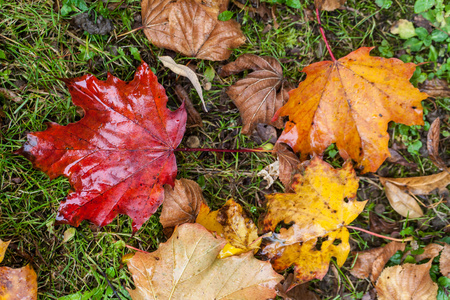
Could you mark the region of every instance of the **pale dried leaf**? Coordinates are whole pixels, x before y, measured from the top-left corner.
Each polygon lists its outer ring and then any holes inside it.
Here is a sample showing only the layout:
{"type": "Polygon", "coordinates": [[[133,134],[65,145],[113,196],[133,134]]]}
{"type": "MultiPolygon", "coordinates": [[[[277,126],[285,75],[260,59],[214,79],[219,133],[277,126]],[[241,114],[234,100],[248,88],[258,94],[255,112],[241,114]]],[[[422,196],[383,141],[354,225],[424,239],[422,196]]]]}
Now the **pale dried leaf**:
{"type": "MultiPolygon", "coordinates": [[[[437,189],[440,193],[444,193],[448,190],[446,188],[450,183],[450,173],[445,171],[440,173],[427,176],[414,177],[404,178],[385,178],[379,177],[382,184],[388,181],[395,185],[403,191],[408,192],[412,194],[419,195],[426,195],[437,189]]],[[[447,171],[450,170],[447,167],[447,171]]]]}
{"type": "Polygon", "coordinates": [[[332,11],[342,6],[346,1],[347,0],[315,0],[315,8],[316,6],[319,10],[332,11]]]}
{"type": "Polygon", "coordinates": [[[440,267],[441,274],[449,278],[450,278],[450,245],[445,243],[444,248],[441,253],[439,268],[440,267]]]}
{"type": "Polygon", "coordinates": [[[10,241],[4,242],[0,239],[0,264],[3,261],[5,253],[10,243],[10,241]]]}
{"type": "Polygon", "coordinates": [[[382,182],[385,187],[385,192],[390,204],[395,211],[404,217],[415,218],[421,217],[423,214],[423,212],[416,200],[397,186],[389,181],[385,181],[387,182],[382,182]]]}
{"type": "Polygon", "coordinates": [[[202,102],[204,110],[208,112],[206,105],[204,101],[202,89],[196,73],[189,68],[189,67],[179,64],[178,64],[169,56],[161,56],[157,58],[159,58],[165,67],[169,68],[170,70],[179,75],[188,78],[194,87],[198,94],[202,102]]]}
{"type": "Polygon", "coordinates": [[[257,176],[264,177],[262,178],[268,182],[266,183],[268,183],[266,188],[270,188],[273,184],[276,179],[278,178],[279,174],[279,161],[275,161],[275,162],[267,166],[262,170],[257,173],[257,176]]]}
{"type": "Polygon", "coordinates": [[[443,79],[435,78],[430,80],[424,80],[426,81],[421,84],[419,84],[419,89],[423,92],[427,93],[430,97],[441,98],[450,97],[450,87],[449,83],[445,80],[443,79]]]}
{"type": "Polygon", "coordinates": [[[440,127],[440,119],[436,118],[431,125],[427,135],[427,146],[428,154],[430,159],[435,165],[437,167],[441,170],[446,170],[447,166],[445,162],[442,159],[439,154],[440,127]]]}
{"type": "Polygon", "coordinates": [[[254,70],[246,78],[239,80],[234,84],[228,88],[227,93],[239,110],[243,121],[242,133],[248,135],[252,133],[258,123],[270,124],[278,128],[283,126],[283,120],[271,121],[276,111],[284,105],[288,98],[288,92],[291,88],[286,82],[283,76],[282,68],[278,61],[274,58],[266,56],[259,56],[251,54],[245,54],[240,56],[237,60],[224,66],[220,71],[220,75],[225,77],[232,74],[236,74],[248,69],[254,70]]]}
{"type": "Polygon", "coordinates": [[[155,252],[145,254],[138,252],[127,263],[132,274],[136,289],[129,291],[133,300],[170,299],[200,299],[204,300],[223,299],[266,299],[275,297],[274,287],[283,277],[274,272],[269,263],[260,261],[254,258],[252,252],[223,259],[217,259],[218,254],[226,243],[224,239],[215,237],[200,224],[183,224],[178,227],[170,239],[165,243],[161,244],[155,252]]]}
{"type": "Polygon", "coordinates": [[[205,203],[200,186],[194,181],[186,179],[175,180],[175,186],[173,189],[168,185],[164,185],[164,193],[165,197],[161,214],[160,221],[164,228],[173,227],[186,223],[194,223],[199,212],[202,203],[205,203]]]}
{"type": "Polygon", "coordinates": [[[406,244],[397,242],[391,242],[383,247],[376,248],[365,251],[357,252],[358,255],[355,263],[353,269],[350,270],[350,273],[354,276],[361,279],[370,277],[373,282],[377,280],[383,269],[385,265],[394,254],[399,250],[404,251],[406,244]]]}
{"type": "Polygon", "coordinates": [[[423,253],[415,256],[416,261],[418,262],[425,259],[429,259],[429,258],[433,259],[437,256],[438,256],[444,247],[438,244],[433,243],[426,246],[423,253]]]}
{"type": "Polygon", "coordinates": [[[376,285],[376,289],[378,294],[379,300],[436,300],[438,288],[437,284],[433,282],[429,274],[431,263],[431,261],[423,265],[408,264],[400,265],[387,268],[383,271],[378,280],[376,285]]]}
{"type": "Polygon", "coordinates": [[[285,188],[285,192],[293,192],[292,185],[293,179],[295,174],[299,173],[300,169],[299,168],[300,161],[298,157],[286,144],[282,143],[277,143],[273,149],[276,153],[278,157],[279,165],[279,177],[285,188]]]}

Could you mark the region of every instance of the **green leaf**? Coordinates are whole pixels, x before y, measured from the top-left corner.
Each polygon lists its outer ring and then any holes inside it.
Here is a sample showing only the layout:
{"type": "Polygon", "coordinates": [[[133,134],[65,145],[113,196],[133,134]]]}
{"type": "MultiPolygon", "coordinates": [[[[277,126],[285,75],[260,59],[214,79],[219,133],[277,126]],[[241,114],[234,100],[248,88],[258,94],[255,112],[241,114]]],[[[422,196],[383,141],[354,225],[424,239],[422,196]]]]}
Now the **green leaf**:
{"type": "Polygon", "coordinates": [[[135,60],[141,61],[141,58],[139,50],[135,47],[130,47],[129,50],[130,48],[130,52],[135,60]]]}
{"type": "Polygon", "coordinates": [[[408,39],[404,44],[404,47],[408,47],[412,50],[410,51],[416,52],[420,51],[422,46],[423,46],[423,42],[416,38],[410,38],[412,39],[408,39]]]}
{"type": "Polygon", "coordinates": [[[435,4],[435,0],[417,0],[415,3],[414,7],[414,11],[416,14],[424,12],[432,8],[435,4]]]}
{"type": "Polygon", "coordinates": [[[448,278],[444,276],[443,276],[438,279],[438,284],[441,286],[445,287],[450,288],[450,278],[448,278]]]}
{"type": "Polygon", "coordinates": [[[204,74],[205,77],[208,82],[214,81],[213,80],[215,76],[215,72],[214,69],[210,66],[208,66],[205,71],[204,74]]]}
{"type": "Polygon", "coordinates": [[[6,55],[4,51],[0,49],[0,59],[6,59],[6,55]]]}
{"type": "Polygon", "coordinates": [[[438,53],[436,49],[433,45],[430,45],[430,49],[428,57],[428,60],[431,61],[436,62],[438,57],[438,53]]]}
{"type": "Polygon", "coordinates": [[[431,39],[436,42],[444,42],[449,36],[448,34],[440,30],[436,29],[431,33],[431,39]]]}
{"type": "Polygon", "coordinates": [[[286,0],[286,5],[292,8],[298,9],[301,8],[301,4],[299,0],[286,0]]]}
{"type": "Polygon", "coordinates": [[[377,5],[381,8],[386,9],[390,8],[393,2],[391,1],[393,0],[377,0],[375,1],[376,5],[377,5]]]}
{"type": "Polygon", "coordinates": [[[220,13],[218,17],[218,20],[221,21],[227,21],[233,18],[234,13],[230,11],[225,11],[221,13],[220,13]]]}
{"type": "Polygon", "coordinates": [[[429,33],[428,32],[425,28],[421,27],[419,27],[415,29],[415,32],[419,38],[420,39],[423,41],[424,40],[428,37],[429,33]]]}
{"type": "Polygon", "coordinates": [[[410,144],[407,149],[409,153],[414,154],[419,154],[419,150],[420,150],[422,146],[422,142],[419,140],[417,140],[410,144]]]}

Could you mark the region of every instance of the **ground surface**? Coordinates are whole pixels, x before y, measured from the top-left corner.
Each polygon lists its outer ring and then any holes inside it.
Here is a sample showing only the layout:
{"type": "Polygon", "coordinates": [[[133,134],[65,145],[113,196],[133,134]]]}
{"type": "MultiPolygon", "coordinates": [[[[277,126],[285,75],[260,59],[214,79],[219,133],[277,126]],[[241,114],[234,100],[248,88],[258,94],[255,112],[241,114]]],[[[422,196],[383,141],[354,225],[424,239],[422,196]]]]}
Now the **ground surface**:
{"type": "MultiPolygon", "coordinates": [[[[22,157],[11,154],[25,141],[27,132],[44,130],[49,120],[64,125],[81,119],[80,112],[73,104],[64,83],[55,78],[75,77],[90,73],[105,80],[107,71],[124,80],[130,80],[141,58],[152,66],[168,94],[171,108],[178,106],[173,88],[177,82],[191,91],[190,83],[186,79],[176,76],[155,59],[158,55],[172,55],[178,63],[194,65],[201,78],[208,68],[216,70],[226,63],[192,60],[151,45],[141,31],[119,36],[141,25],[139,1],[125,0],[118,4],[89,0],[84,7],[80,1],[44,1],[0,1],[0,87],[14,94],[0,93],[0,190],[0,238],[13,241],[2,265],[21,267],[30,261],[38,274],[39,299],[54,299],[71,294],[66,299],[81,299],[81,294],[91,291],[90,297],[94,299],[127,298],[125,287],[133,287],[126,267],[121,264],[121,256],[129,252],[123,243],[149,251],[154,250],[165,238],[158,220],[159,213],[155,214],[136,235],[132,236],[130,219],[125,216],[118,217],[110,225],[100,228],[83,221],[71,241],[63,243],[63,234],[69,227],[65,225],[55,226],[54,221],[59,204],[70,187],[67,179],[61,177],[51,181],[42,172],[32,169],[31,163],[22,157]],[[83,10],[88,11],[99,20],[98,25],[85,15],[75,18],[83,10]]],[[[425,77],[416,74],[412,83],[417,84],[428,76],[438,75],[446,79],[450,78],[448,71],[439,73],[439,68],[450,56],[445,42],[435,43],[416,52],[403,50],[403,41],[389,32],[391,25],[399,19],[414,20],[413,1],[394,1],[390,9],[382,9],[372,1],[355,1],[349,0],[342,9],[323,14],[322,19],[335,56],[340,57],[362,46],[374,46],[373,55],[401,57],[416,62],[436,60],[434,64],[421,66],[425,77]],[[434,50],[437,56],[429,57],[434,50]]],[[[299,70],[313,62],[329,59],[312,12],[312,1],[301,1],[301,10],[278,4],[273,11],[277,22],[269,15],[260,16],[231,3],[230,8],[248,40],[246,44],[233,52],[229,62],[244,53],[274,56],[282,63],[286,77],[294,84],[305,77],[299,70]]],[[[198,181],[211,208],[218,209],[232,196],[257,220],[263,209],[264,194],[284,191],[279,181],[267,190],[266,182],[255,174],[276,159],[268,154],[247,154],[185,153],[177,152],[178,178],[187,178],[198,181]]],[[[352,225],[368,229],[373,216],[397,224],[392,233],[383,228],[378,232],[396,235],[414,236],[418,245],[425,245],[446,235],[443,229],[448,224],[449,204],[437,194],[420,199],[427,205],[437,204],[420,219],[406,220],[391,209],[375,175],[365,175],[360,182],[359,200],[370,200],[365,210],[352,225]]],[[[241,121],[238,111],[223,90],[239,77],[221,78],[216,75],[209,90],[204,92],[210,113],[203,113],[199,98],[193,90],[190,95],[203,120],[204,128],[189,128],[181,145],[185,147],[188,136],[197,136],[203,148],[259,147],[257,139],[240,135],[241,121]]],[[[428,160],[425,146],[427,127],[410,128],[392,123],[390,146],[417,166],[407,167],[386,162],[377,173],[382,176],[399,177],[419,176],[437,173],[438,169],[428,160]]],[[[314,281],[309,287],[323,299],[361,299],[365,293],[369,298],[373,287],[368,280],[357,280],[348,273],[353,257],[349,257],[345,266],[339,270],[333,266],[323,281],[314,281]]],[[[450,98],[424,101],[428,126],[437,116],[442,118],[441,132],[447,136],[441,142],[441,155],[445,162],[450,156],[449,130],[450,98]]],[[[352,250],[364,250],[384,244],[385,240],[353,231],[351,239],[352,250]]],[[[330,148],[324,158],[338,168],[343,162],[330,148]]]]}

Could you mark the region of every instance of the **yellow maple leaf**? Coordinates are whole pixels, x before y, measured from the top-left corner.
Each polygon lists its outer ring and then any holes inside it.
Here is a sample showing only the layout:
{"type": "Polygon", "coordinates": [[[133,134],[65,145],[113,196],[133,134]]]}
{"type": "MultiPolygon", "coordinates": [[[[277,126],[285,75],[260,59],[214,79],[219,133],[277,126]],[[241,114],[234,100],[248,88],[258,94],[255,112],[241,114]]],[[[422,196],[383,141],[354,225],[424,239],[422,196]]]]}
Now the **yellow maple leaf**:
{"type": "Polygon", "coordinates": [[[343,265],[348,255],[350,248],[348,243],[349,233],[345,226],[352,222],[362,211],[367,201],[360,202],[355,200],[358,187],[358,180],[351,163],[347,162],[342,169],[335,170],[330,165],[318,158],[313,158],[303,175],[297,173],[293,186],[295,193],[275,194],[266,196],[268,200],[268,211],[263,222],[265,231],[274,231],[280,223],[292,225],[288,228],[281,228],[279,233],[274,234],[270,242],[262,249],[262,253],[270,258],[275,270],[280,271],[295,265],[296,284],[316,278],[321,279],[326,274],[331,256],[336,257],[338,266],[343,265]]]}
{"type": "Polygon", "coordinates": [[[252,220],[248,217],[240,205],[236,203],[233,199],[230,199],[221,209],[211,212],[208,206],[204,204],[202,204],[196,223],[203,225],[207,230],[215,232],[220,236],[224,237],[228,242],[221,251],[218,256],[219,258],[223,258],[247,252],[253,250],[258,250],[262,240],[258,236],[256,227],[252,220]]]}

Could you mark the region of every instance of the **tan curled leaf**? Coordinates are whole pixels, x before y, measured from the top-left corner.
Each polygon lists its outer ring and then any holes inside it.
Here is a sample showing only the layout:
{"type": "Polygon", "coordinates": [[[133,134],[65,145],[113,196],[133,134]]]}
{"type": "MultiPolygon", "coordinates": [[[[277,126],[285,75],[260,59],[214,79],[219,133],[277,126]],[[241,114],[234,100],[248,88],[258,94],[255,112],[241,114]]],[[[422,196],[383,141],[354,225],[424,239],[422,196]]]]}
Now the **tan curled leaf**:
{"type": "Polygon", "coordinates": [[[440,127],[440,119],[436,118],[431,125],[427,135],[427,148],[429,157],[433,164],[441,170],[445,170],[447,169],[447,165],[442,159],[439,154],[440,127]]]}
{"type": "Polygon", "coordinates": [[[350,270],[350,273],[354,276],[361,279],[370,277],[370,280],[374,282],[377,280],[383,269],[385,265],[394,254],[399,250],[404,251],[406,244],[397,242],[391,242],[383,247],[371,249],[366,251],[356,252],[357,256],[353,269],[350,270]]]}
{"type": "Polygon", "coordinates": [[[261,239],[258,236],[256,227],[251,218],[249,218],[241,206],[232,199],[230,199],[223,207],[216,211],[211,212],[206,205],[202,205],[198,216],[196,222],[202,225],[207,229],[214,232],[218,235],[224,237],[228,242],[223,248],[219,254],[219,258],[223,258],[259,249],[261,243],[261,239]]]}
{"type": "Polygon", "coordinates": [[[423,216],[423,212],[416,200],[412,196],[405,192],[396,185],[388,181],[382,182],[385,187],[385,192],[390,204],[394,210],[402,216],[412,218],[417,218],[423,216]]]}
{"type": "Polygon", "coordinates": [[[145,34],[150,41],[157,46],[179,52],[186,56],[216,61],[228,59],[233,49],[238,47],[245,42],[245,38],[240,29],[240,25],[233,20],[223,22],[216,19],[218,14],[215,9],[199,3],[193,0],[180,0],[176,1],[166,0],[145,0],[141,2],[142,8],[142,17],[145,34]]]}
{"type": "Polygon", "coordinates": [[[295,174],[299,173],[300,169],[299,168],[300,161],[298,157],[286,144],[282,143],[276,143],[273,150],[276,152],[278,158],[279,164],[279,177],[285,188],[285,192],[293,192],[292,185],[293,179],[295,174]]]}
{"type": "Polygon", "coordinates": [[[198,94],[202,102],[204,110],[208,112],[203,96],[203,94],[201,86],[196,73],[193,70],[186,66],[179,64],[178,64],[169,56],[159,56],[160,61],[162,62],[164,66],[168,68],[175,73],[181,76],[188,78],[194,87],[198,94]]]}
{"type": "Polygon", "coordinates": [[[240,80],[228,88],[227,93],[239,110],[243,121],[242,133],[248,135],[252,133],[258,123],[270,124],[278,128],[283,126],[282,120],[270,122],[276,111],[282,107],[289,97],[288,92],[291,88],[284,78],[281,65],[275,58],[266,56],[259,56],[251,54],[245,54],[240,56],[237,60],[224,66],[220,72],[220,76],[226,77],[232,74],[236,74],[249,69],[254,70],[247,77],[240,80]]]}
{"type": "Polygon", "coordinates": [[[387,268],[381,274],[376,284],[376,288],[379,300],[436,300],[438,288],[437,284],[433,282],[429,274],[429,271],[431,267],[431,261],[423,265],[408,264],[400,265],[387,268]]]}
{"type": "Polygon", "coordinates": [[[388,181],[404,191],[416,195],[427,195],[437,189],[440,193],[444,193],[448,190],[446,188],[450,183],[450,172],[443,171],[443,172],[436,174],[425,176],[416,177],[400,178],[385,178],[379,177],[382,184],[388,181]]]}
{"type": "Polygon", "coordinates": [[[438,244],[434,243],[433,243],[426,246],[423,253],[415,256],[416,261],[418,262],[425,259],[432,259],[439,255],[439,254],[442,250],[444,247],[438,244]]]}
{"type": "Polygon", "coordinates": [[[332,11],[342,6],[346,1],[347,0],[315,0],[314,2],[315,4],[315,8],[316,6],[319,10],[332,11]]]}
{"type": "Polygon", "coordinates": [[[201,204],[205,202],[202,193],[200,186],[194,181],[182,178],[184,179],[175,180],[175,185],[173,189],[168,185],[164,185],[164,193],[165,197],[161,214],[160,221],[164,228],[173,227],[186,223],[194,223],[200,210],[201,204]]]}
{"type": "Polygon", "coordinates": [[[161,243],[157,251],[150,253],[144,253],[138,252],[126,263],[132,274],[136,290],[128,290],[133,300],[170,299],[200,299],[204,300],[223,299],[266,299],[275,297],[274,287],[283,277],[272,270],[270,263],[260,261],[254,258],[251,252],[242,255],[229,257],[224,259],[218,259],[217,256],[226,242],[223,238],[215,237],[200,224],[184,224],[177,227],[172,237],[165,243],[161,243]]]}
{"type": "Polygon", "coordinates": [[[445,243],[444,248],[441,253],[439,268],[440,267],[441,274],[449,278],[450,278],[450,245],[445,243]]]}
{"type": "Polygon", "coordinates": [[[445,80],[443,79],[435,78],[430,80],[424,80],[426,81],[421,84],[419,84],[419,89],[423,92],[427,93],[430,97],[439,98],[437,97],[441,98],[450,97],[450,87],[449,83],[445,80]]]}

